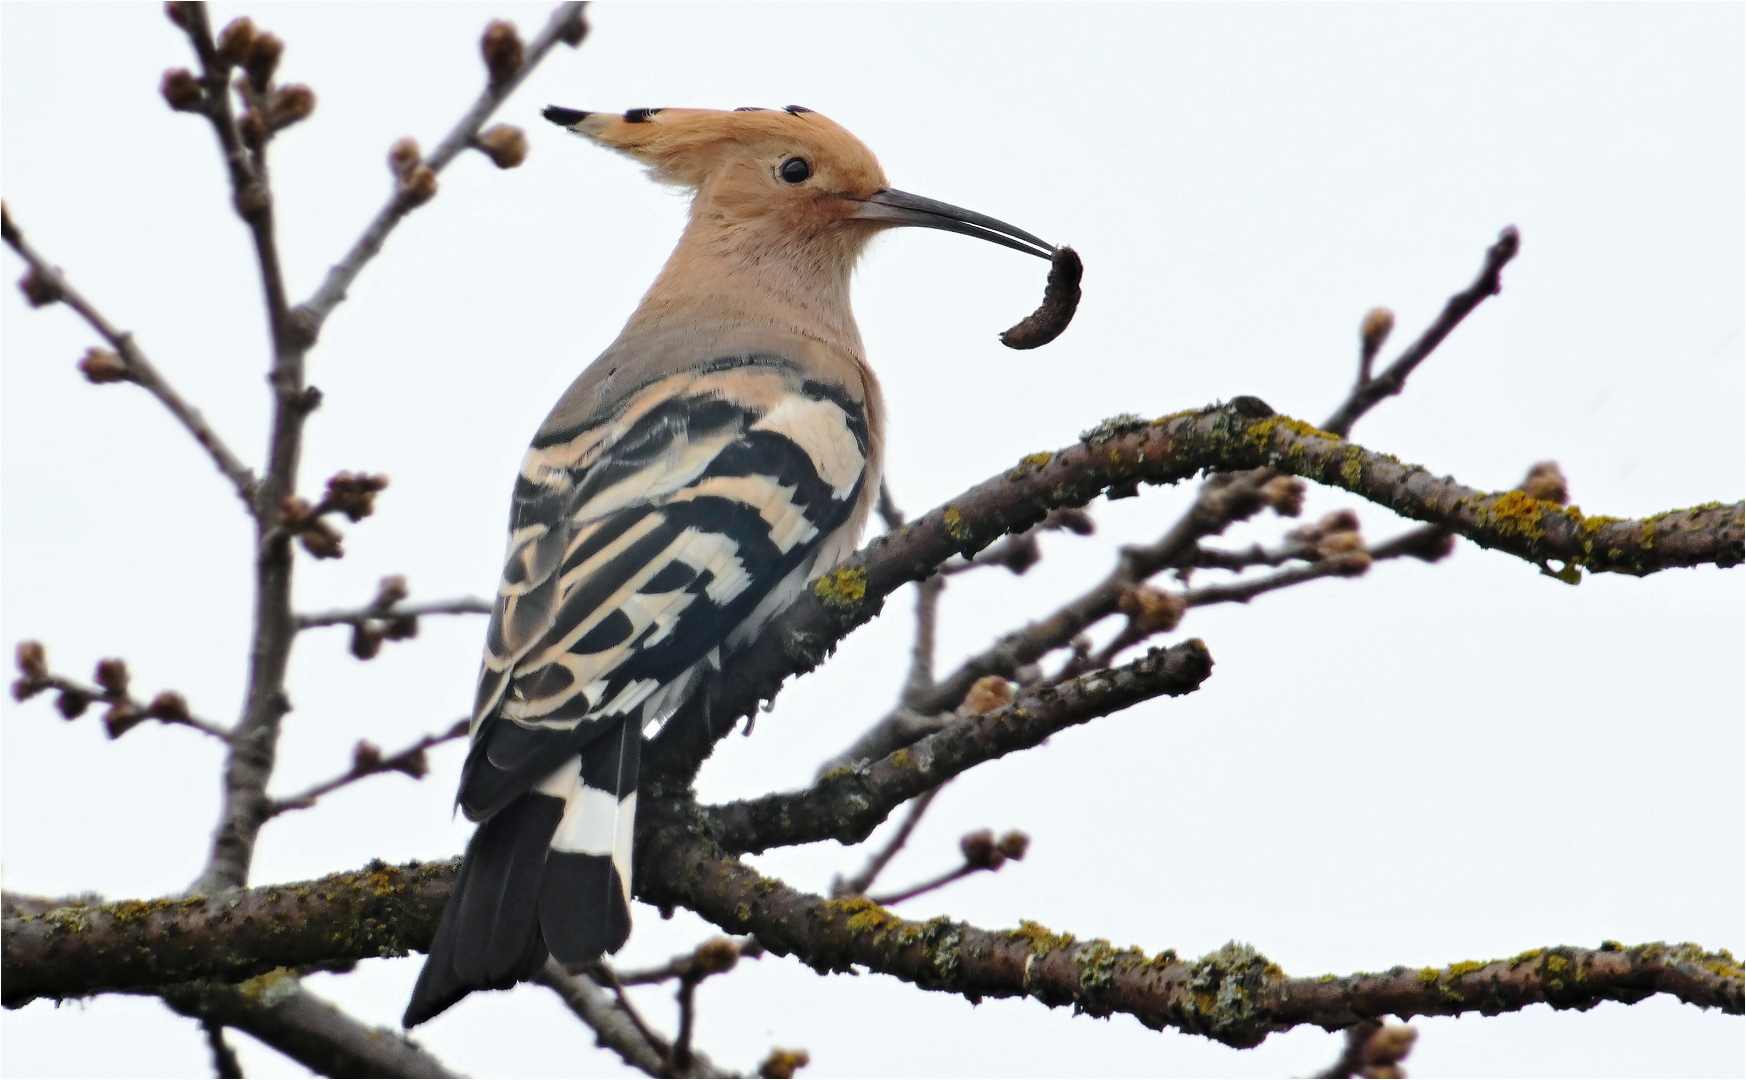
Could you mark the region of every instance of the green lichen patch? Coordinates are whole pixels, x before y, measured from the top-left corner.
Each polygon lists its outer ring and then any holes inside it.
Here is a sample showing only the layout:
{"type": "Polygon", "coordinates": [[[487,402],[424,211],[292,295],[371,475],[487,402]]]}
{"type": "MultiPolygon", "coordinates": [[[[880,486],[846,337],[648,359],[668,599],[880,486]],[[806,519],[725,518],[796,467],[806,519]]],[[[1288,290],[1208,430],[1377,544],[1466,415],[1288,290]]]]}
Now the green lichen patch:
{"type": "Polygon", "coordinates": [[[300,990],[300,981],[294,972],[282,967],[262,975],[244,981],[236,987],[244,995],[265,1008],[272,1008],[296,996],[300,990]]]}
{"type": "Polygon", "coordinates": [[[1027,943],[1033,956],[1040,958],[1054,951],[1071,947],[1076,940],[1072,934],[1059,934],[1040,924],[1030,920],[1022,920],[1018,929],[1014,931],[1007,931],[1006,936],[1027,943]]]}
{"type": "Polygon", "coordinates": [[[1336,442],[1341,441],[1339,436],[1294,418],[1279,413],[1248,425],[1245,436],[1256,448],[1266,448],[1277,430],[1283,429],[1301,437],[1313,437],[1336,442]]]}
{"type": "Polygon", "coordinates": [[[1140,429],[1146,426],[1146,421],[1135,413],[1122,413],[1108,418],[1080,433],[1080,441],[1090,443],[1104,442],[1140,429]]]}
{"type": "Polygon", "coordinates": [[[962,514],[956,507],[947,506],[943,514],[943,527],[948,536],[960,542],[967,541],[973,536],[973,532],[962,514]]]}
{"type": "Polygon", "coordinates": [[[1040,469],[1048,464],[1054,457],[1053,452],[1040,452],[1024,456],[1014,468],[1007,473],[1007,479],[1015,481],[1021,479],[1030,472],[1040,469]]]}
{"type": "Polygon", "coordinates": [[[866,570],[855,566],[840,566],[823,575],[814,583],[813,591],[827,606],[851,612],[858,608],[867,594],[866,570]]]}

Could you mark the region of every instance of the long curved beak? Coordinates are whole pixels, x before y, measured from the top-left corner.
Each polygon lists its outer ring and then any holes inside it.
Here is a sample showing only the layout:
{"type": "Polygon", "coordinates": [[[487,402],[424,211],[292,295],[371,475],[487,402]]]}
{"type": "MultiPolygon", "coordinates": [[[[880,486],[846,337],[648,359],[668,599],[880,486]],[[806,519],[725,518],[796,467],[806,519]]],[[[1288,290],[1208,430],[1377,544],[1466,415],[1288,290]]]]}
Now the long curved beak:
{"type": "Polygon", "coordinates": [[[1054,247],[1036,236],[999,220],[939,201],[887,188],[863,200],[852,218],[898,226],[918,226],[953,232],[982,239],[1046,259],[1052,259],[1054,247]]]}

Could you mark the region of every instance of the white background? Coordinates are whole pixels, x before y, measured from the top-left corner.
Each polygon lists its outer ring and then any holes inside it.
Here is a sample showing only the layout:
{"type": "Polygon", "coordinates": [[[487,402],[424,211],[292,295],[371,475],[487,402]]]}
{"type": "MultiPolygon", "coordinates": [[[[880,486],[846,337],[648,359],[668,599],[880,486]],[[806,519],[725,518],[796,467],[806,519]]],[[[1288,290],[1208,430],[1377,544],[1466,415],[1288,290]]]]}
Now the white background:
{"type": "MultiPolygon", "coordinates": [[[[471,154],[442,176],[440,196],[403,225],[326,328],[309,370],[327,401],[309,425],[303,491],[342,467],[390,474],[378,516],[347,531],[345,560],[300,566],[296,598],[305,610],[365,602],[382,574],[407,573],[419,598],[489,593],[497,574],[510,481],[526,440],[558,392],[616,332],[676,238],[686,205],[625,162],[541,122],[538,107],[808,105],[840,121],[878,152],[894,186],[978,209],[1080,249],[1089,268],[1079,319],[1056,345],[1017,355],[994,340],[1041,296],[1042,264],[962,237],[908,231],[878,241],[857,278],[861,327],[891,405],[890,483],[912,514],[1119,411],[1155,415],[1247,393],[1315,422],[1345,393],[1366,308],[1393,306],[1402,345],[1472,276],[1501,225],[1519,225],[1524,247],[1505,284],[1394,398],[1358,425],[1357,440],[1488,490],[1512,486],[1535,460],[1560,461],[1584,510],[1628,517],[1742,494],[1743,8],[1703,6],[879,6],[598,6],[585,48],[558,51],[501,116],[528,129],[530,160],[507,174],[471,154]]],[[[1465,542],[1445,564],[1400,563],[1189,617],[1219,665],[1203,690],[1073,730],[949,786],[885,882],[898,887],[955,864],[957,835],[980,825],[1032,834],[1027,860],[901,907],[1004,928],[1030,917],[1056,929],[1195,956],[1238,938],[1300,975],[1493,958],[1536,946],[1664,939],[1742,950],[1746,893],[1742,803],[1742,579],[1738,570],[1595,578],[1574,589],[1465,542]]],[[[3,11],[3,190],[16,220],[252,461],[266,442],[265,337],[253,260],[205,122],[163,106],[159,76],[192,58],[158,6],[9,5],[3,11]]],[[[84,677],[99,656],[127,657],[143,695],[173,686],[203,715],[228,723],[239,707],[249,616],[249,531],[232,495],[188,437],[140,391],[87,385],[72,366],[94,337],[66,308],[32,311],[3,291],[3,637],[43,639],[57,668],[84,677]]],[[[1332,1061],[1339,1037],[1300,1029],[1250,1052],[1014,1000],[972,1006],[876,976],[819,978],[793,960],[766,957],[701,989],[698,1043],[721,1064],[752,1069],[772,1044],[810,1048],[813,1074],[1303,1075],[1332,1061]]],[[[216,25],[245,10],[289,42],[281,77],[315,87],[317,114],[274,144],[281,243],[294,300],[307,295],[389,192],[386,147],[408,133],[432,147],[479,89],[478,35],[488,17],[512,16],[531,38],[544,6],[220,6],[216,25]]],[[[194,733],[151,725],[108,743],[95,712],[69,725],[46,699],[4,706],[4,887],[133,898],[182,890],[201,868],[218,804],[219,747],[194,733]]],[[[470,702],[482,621],[426,619],[421,636],[360,665],[336,630],[299,641],[275,791],[290,792],[341,771],[360,736],[392,749],[455,719],[470,702]]],[[[1413,1075],[1741,1075],[1741,1021],[1659,999],[1630,1007],[1421,1022],[1413,1075]]],[[[797,785],[893,700],[908,632],[908,592],[704,769],[701,794],[715,800],[797,785]]],[[[448,813],[461,752],[448,746],[425,782],[383,776],[267,826],[252,880],[297,881],[367,861],[449,858],[468,834],[448,813]]],[[[110,997],[0,1017],[7,1075],[199,1075],[211,1068],[197,1027],[151,1000],[110,997]]],[[[1116,544],[1154,537],[1185,505],[1188,488],[1099,507],[1097,538],[1052,537],[1028,578],[989,571],[947,590],[941,649],[948,664],[1105,574],[1116,544]]],[[[481,1075],[622,1074],[545,990],[471,997],[417,1035],[452,1067],[481,1075]]],[[[396,1023],[419,960],[373,961],[311,985],[373,1023],[396,1023]]],[[[639,907],[629,966],[688,949],[708,927],[639,907]]],[[[864,856],[828,843],[755,861],[814,891],[864,856]]],[[[239,1037],[250,1075],[299,1075],[290,1061],[239,1037]]],[[[1407,526],[1364,508],[1373,539],[1407,526]]],[[[671,999],[655,992],[647,1012],[671,1031],[671,999]]],[[[1310,514],[1358,501],[1316,490],[1310,514]]],[[[1278,535],[1271,519],[1231,540],[1278,535]]]]}

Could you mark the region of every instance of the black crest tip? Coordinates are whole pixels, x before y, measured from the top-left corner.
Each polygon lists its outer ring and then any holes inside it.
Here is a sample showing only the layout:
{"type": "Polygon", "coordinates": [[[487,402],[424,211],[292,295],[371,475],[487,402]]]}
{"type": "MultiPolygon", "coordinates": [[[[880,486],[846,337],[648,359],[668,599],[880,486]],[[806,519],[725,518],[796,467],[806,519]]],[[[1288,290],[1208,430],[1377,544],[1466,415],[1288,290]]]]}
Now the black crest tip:
{"type": "Polygon", "coordinates": [[[660,112],[661,108],[635,108],[626,111],[623,115],[624,121],[628,123],[642,123],[647,122],[660,112]]]}
{"type": "Polygon", "coordinates": [[[572,109],[553,105],[546,107],[542,113],[543,117],[552,123],[567,127],[572,127],[592,114],[587,111],[572,109]]]}
{"type": "Polygon", "coordinates": [[[789,105],[784,107],[784,111],[792,115],[798,115],[812,113],[814,110],[798,105],[789,105]]]}

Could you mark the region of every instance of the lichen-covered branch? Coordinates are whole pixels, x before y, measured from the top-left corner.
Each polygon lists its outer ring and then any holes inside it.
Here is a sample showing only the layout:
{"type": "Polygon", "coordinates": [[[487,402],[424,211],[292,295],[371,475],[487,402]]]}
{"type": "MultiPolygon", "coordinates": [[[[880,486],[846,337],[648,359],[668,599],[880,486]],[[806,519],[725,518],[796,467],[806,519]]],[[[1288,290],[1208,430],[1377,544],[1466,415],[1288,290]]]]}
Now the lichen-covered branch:
{"type": "Polygon", "coordinates": [[[44,283],[53,299],[70,307],[116,351],[110,359],[120,363],[96,368],[89,353],[85,364],[86,376],[94,382],[124,381],[136,384],[159,400],[198,443],[252,514],[255,510],[254,495],[256,479],[252,470],[239,459],[197,409],[188,404],[158,371],[129,332],[116,328],[68,281],[64,274],[31,246],[5,210],[0,210],[0,230],[5,242],[26,262],[36,280],[44,283]]]}
{"type": "Polygon", "coordinates": [[[755,934],[772,952],[794,956],[818,970],[846,971],[856,966],[971,999],[1026,996],[1095,1016],[1126,1013],[1155,1029],[1173,1028],[1239,1047],[1256,1046],[1269,1034],[1309,1023],[1333,1030],[1376,1015],[1451,1015],[1513,1011],[1542,1001],[1558,1008],[1586,1008],[1605,1000],[1633,1002],[1658,992],[1737,1015],[1743,1012],[1741,966],[1732,956],[1693,945],[1543,949],[1507,960],[1319,978],[1292,978],[1250,947],[1233,943],[1199,959],[1113,948],[1106,940],[1083,941],[1028,923],[1013,931],[990,931],[942,918],[921,922],[906,921],[860,896],[826,900],[765,877],[733,858],[713,854],[677,822],[654,839],[645,855],[649,898],[686,905],[730,932],[755,934]]]}
{"type": "Polygon", "coordinates": [[[1199,640],[1192,639],[1167,649],[1154,649],[1134,663],[1026,692],[1004,708],[954,721],[940,731],[868,765],[835,770],[804,791],[772,795],[706,808],[702,812],[718,842],[729,851],[752,851],[829,839],[851,844],[865,839],[896,807],[976,765],[1036,745],[1054,733],[1154,697],[1191,693],[1211,674],[1212,658],[1199,640]]]}
{"type": "Polygon", "coordinates": [[[277,971],[233,986],[208,980],[163,988],[155,992],[174,1010],[207,1023],[244,1031],[322,1076],[402,1078],[453,1077],[458,1075],[412,1040],[395,1031],[363,1024],[327,1001],[303,988],[293,972],[277,971]]]}
{"type": "Polygon", "coordinates": [[[359,871],[336,874],[314,881],[168,899],[136,900],[62,907],[38,914],[7,914],[4,920],[4,953],[0,973],[0,1001],[13,1008],[34,999],[75,997],[105,991],[150,989],[207,977],[238,982],[283,967],[305,967],[368,957],[402,955],[429,943],[455,872],[454,863],[411,864],[395,868],[377,863],[359,871]]]}
{"type": "MultiPolygon", "coordinates": [[[[1223,406],[1173,414],[1149,422],[1128,417],[1092,430],[1080,442],[1056,452],[1034,454],[915,521],[878,538],[814,584],[763,636],[758,647],[689,702],[650,746],[643,765],[653,784],[687,783],[720,736],[778,690],[786,677],[813,669],[847,633],[878,614],[884,598],[907,582],[922,580],[953,555],[972,555],[1007,533],[1031,527],[1051,509],[1082,506],[1111,488],[1179,482],[1203,470],[1269,469],[1325,483],[1539,566],[1562,560],[1566,569],[1641,575],[1675,567],[1736,565],[1746,558],[1746,512],[1741,504],[1712,504],[1636,520],[1595,516],[1517,491],[1484,493],[1281,415],[1256,398],[1240,397],[1223,406]]],[[[1079,619],[1116,611],[1120,594],[1113,591],[1106,603],[1088,595],[1079,619]]],[[[1008,659],[1035,660],[1016,648],[1008,659]]]]}

